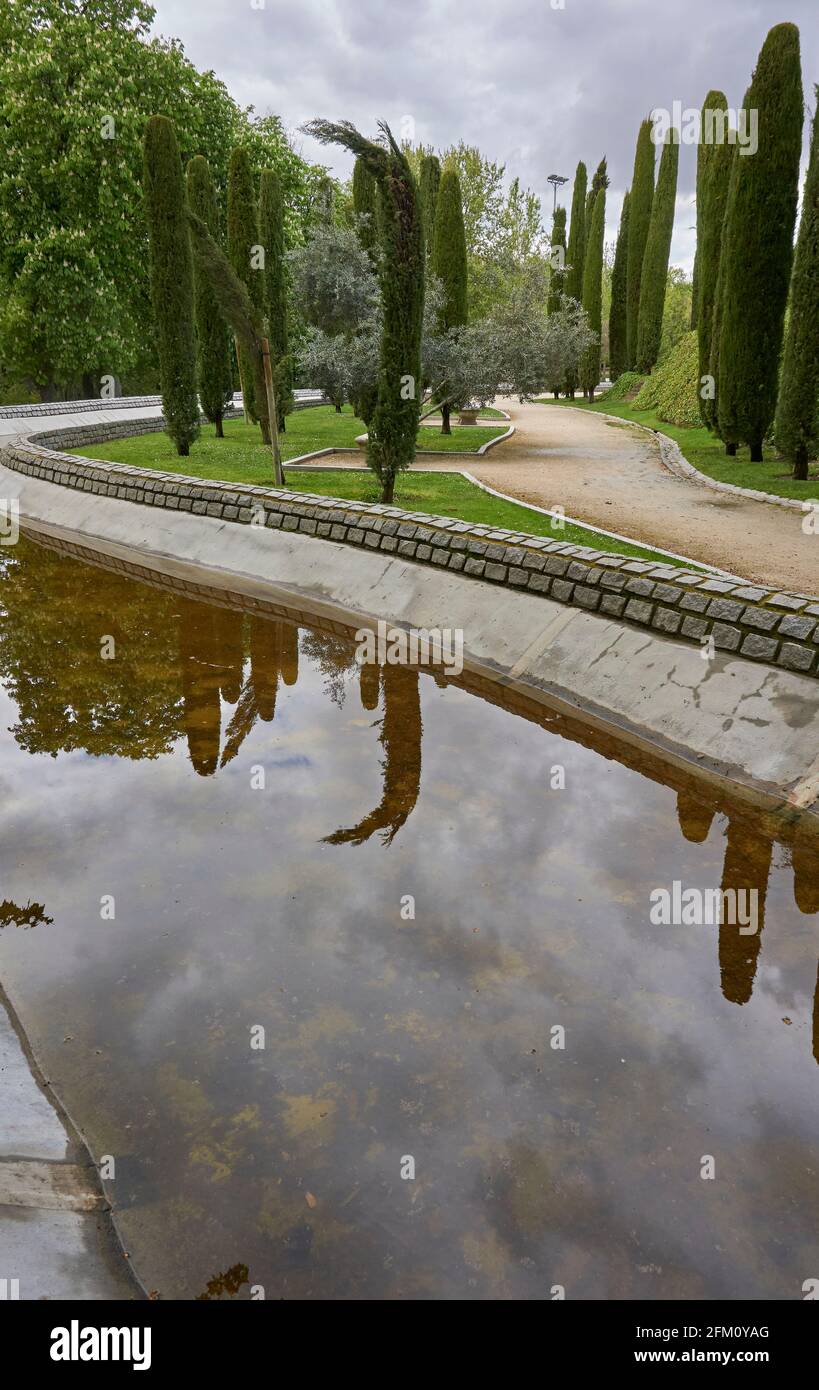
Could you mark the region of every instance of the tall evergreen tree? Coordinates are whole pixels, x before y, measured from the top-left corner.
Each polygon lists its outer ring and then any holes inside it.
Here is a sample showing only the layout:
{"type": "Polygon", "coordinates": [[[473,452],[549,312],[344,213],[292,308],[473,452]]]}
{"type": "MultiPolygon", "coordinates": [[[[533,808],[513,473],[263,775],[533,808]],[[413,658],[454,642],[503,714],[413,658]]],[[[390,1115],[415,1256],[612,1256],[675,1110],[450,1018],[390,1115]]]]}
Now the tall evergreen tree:
{"type": "Polygon", "coordinates": [[[711,374],[711,347],[718,274],[723,238],[723,225],[735,145],[728,142],[727,99],[721,91],[713,90],[708,93],[702,108],[697,164],[696,198],[697,202],[697,245],[696,262],[697,276],[693,297],[696,302],[696,315],[692,314],[692,327],[695,319],[698,337],[700,392],[700,410],[704,423],[711,428],[714,422],[714,399],[707,390],[703,397],[703,378],[711,374]]]}
{"type": "Polygon", "coordinates": [[[765,39],[744,103],[744,111],[758,113],[758,148],[753,155],[739,155],[734,161],[726,213],[724,256],[726,260],[717,389],[717,410],[720,433],[730,447],[742,442],[749,444],[751,461],[761,461],[763,441],[775,411],[778,370],[793,251],[803,116],[799,32],[795,24],[785,23],[774,26],[765,39]]]}
{"type": "Polygon", "coordinates": [[[611,303],[609,319],[609,354],[610,376],[613,382],[628,368],[626,345],[626,299],[628,230],[630,192],[625,192],[616,245],[611,285],[611,303]]]}
{"type": "Polygon", "coordinates": [[[335,123],[314,119],[304,129],[322,143],[337,143],[364,160],[379,185],[380,201],[379,223],[382,237],[381,280],[383,323],[380,353],[378,399],[368,433],[368,463],[381,482],[381,502],[393,501],[396,474],[410,465],[415,455],[421,400],[421,343],[424,297],[424,244],[419,192],[408,162],[385,123],[379,124],[385,142],[379,145],[364,138],[350,122],[335,123]]]}
{"type": "MultiPolygon", "coordinates": [[[[580,302],[582,301],[584,257],[585,253],[585,208],[587,184],[587,168],[581,160],[577,166],[573,188],[567,254],[567,267],[564,292],[566,296],[580,302]]],[[[564,388],[567,395],[573,397],[577,386],[577,375],[570,371],[566,377],[564,388]]]]}
{"type": "Polygon", "coordinates": [[[547,311],[550,315],[560,309],[565,286],[566,242],[566,208],[558,207],[554,211],[550,245],[550,275],[547,311]]]}
{"type": "MultiPolygon", "coordinates": [[[[247,288],[251,304],[261,312],[263,300],[263,280],[258,213],[250,155],[246,146],[238,146],[231,153],[228,177],[227,208],[227,243],[228,257],[235,272],[247,288]]],[[[249,418],[256,422],[260,421],[260,407],[256,399],[254,366],[241,344],[237,350],[245,410],[249,418]]]]}
{"type": "Polygon", "coordinates": [[[600,162],[594,174],[586,196],[584,222],[584,246],[588,245],[591,229],[594,205],[596,195],[600,188],[609,188],[610,180],[607,174],[607,160],[605,156],[600,162]]]}
{"type": "Polygon", "coordinates": [[[602,184],[595,195],[584,261],[583,306],[588,316],[589,326],[597,336],[596,340],[586,351],[581,362],[580,379],[584,394],[593,401],[595,389],[600,379],[600,349],[602,294],[602,277],[605,219],[606,187],[602,184]]]}
{"type": "Polygon", "coordinates": [[[440,161],[433,155],[426,155],[421,159],[419,184],[426,252],[430,256],[433,246],[435,218],[441,177],[440,161]]]}
{"type": "Polygon", "coordinates": [[[377,250],[378,238],[377,215],[377,184],[363,160],[358,158],[354,167],[352,185],[353,209],[359,221],[356,226],[357,235],[363,248],[374,258],[377,250]]]}
{"type": "Polygon", "coordinates": [[[629,368],[635,368],[637,357],[638,323],[643,258],[651,216],[654,188],[654,175],[655,153],[652,122],[646,118],[641,124],[638,135],[630,197],[627,266],[627,355],[629,368]]]}
{"type": "Polygon", "coordinates": [[[660,347],[670,248],[673,230],[679,155],[679,132],[673,128],[668,133],[663,147],[642,264],[637,341],[637,370],[646,374],[650,373],[656,363],[660,347]]]}
{"type": "Polygon", "coordinates": [[[193,274],[184,180],[178,144],[172,122],[165,116],[153,116],[147,123],[144,142],[143,182],[150,241],[152,301],[157,330],[163,409],[167,430],[180,456],[187,456],[199,432],[199,411],[197,398],[193,274]]]}
{"type": "Polygon", "coordinates": [[[809,162],[790,289],[790,312],[775,421],[775,443],[780,452],[793,463],[793,476],[797,479],[807,480],[809,458],[815,457],[819,441],[819,86],[815,90],[817,105],[813,123],[809,162]]]}
{"type": "MultiPolygon", "coordinates": [[[[454,168],[446,168],[442,174],[436,206],[431,264],[432,272],[440,279],[443,289],[443,302],[439,326],[443,333],[467,323],[467,256],[460,182],[457,172],[454,168]]],[[[450,434],[450,403],[444,403],[441,408],[443,434],[450,434]]]]}
{"type": "Polygon", "coordinates": [[[565,284],[565,292],[567,296],[578,301],[582,299],[583,270],[585,247],[585,209],[587,182],[587,172],[585,164],[581,161],[577,166],[573,189],[567,251],[567,268],[565,284]]]}
{"type": "Polygon", "coordinates": [[[698,320],[699,272],[699,247],[696,246],[692,274],[692,288],[691,309],[689,327],[691,331],[696,330],[698,320]]]}
{"type": "Polygon", "coordinates": [[[275,389],[279,432],[285,430],[285,415],[292,406],[291,360],[290,362],[284,251],[284,209],[281,185],[277,172],[265,168],[260,175],[259,220],[260,241],[264,251],[263,283],[263,316],[266,323],[275,389]]]}
{"type": "MultiPolygon", "coordinates": [[[[550,268],[549,291],[547,303],[547,314],[555,314],[561,309],[565,284],[566,244],[566,208],[558,207],[554,210],[550,247],[550,268]]],[[[554,396],[558,398],[563,382],[557,381],[551,385],[554,396]]]]}
{"type": "MultiPolygon", "coordinates": [[[[232,374],[229,333],[208,280],[195,258],[193,263],[195,315],[197,334],[197,357],[199,396],[204,414],[215,427],[217,437],[224,437],[223,422],[224,412],[232,397],[232,374]]],[[[186,173],[188,206],[207,226],[214,240],[219,237],[219,220],[215,189],[207,160],[198,154],[188,162],[186,173]]]]}

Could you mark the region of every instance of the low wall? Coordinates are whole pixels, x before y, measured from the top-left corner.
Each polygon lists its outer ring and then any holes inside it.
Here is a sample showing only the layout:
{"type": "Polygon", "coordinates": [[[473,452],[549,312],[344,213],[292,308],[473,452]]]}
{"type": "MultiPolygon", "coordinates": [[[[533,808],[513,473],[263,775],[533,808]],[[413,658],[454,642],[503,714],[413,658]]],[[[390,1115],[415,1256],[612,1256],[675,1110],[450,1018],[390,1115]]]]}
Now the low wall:
{"type": "MultiPolygon", "coordinates": [[[[819,676],[819,599],[717,578],[676,567],[633,559],[562,541],[385,506],[262,487],[210,481],[71,456],[59,450],[132,434],[135,422],[107,422],[49,431],[7,444],[0,457],[7,468],[57,485],[143,505],[216,518],[237,525],[256,524],[381,552],[537,595],[698,645],[710,638],[716,650],[815,677],[819,676]]],[[[160,419],[140,422],[138,428],[162,429],[160,419]]]]}

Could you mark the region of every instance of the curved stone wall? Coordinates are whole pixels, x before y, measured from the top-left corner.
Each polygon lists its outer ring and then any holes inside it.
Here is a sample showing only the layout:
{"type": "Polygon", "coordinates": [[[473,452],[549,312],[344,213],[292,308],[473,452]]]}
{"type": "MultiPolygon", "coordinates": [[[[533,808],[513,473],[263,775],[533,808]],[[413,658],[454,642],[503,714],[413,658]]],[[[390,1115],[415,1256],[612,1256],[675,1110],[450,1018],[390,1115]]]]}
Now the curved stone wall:
{"type": "MultiPolygon", "coordinates": [[[[138,504],[208,516],[238,525],[256,524],[382,552],[554,600],[697,645],[711,641],[715,649],[803,674],[819,677],[819,599],[722,579],[678,567],[637,560],[557,540],[400,509],[257,486],[216,482],[68,455],[60,450],[133,433],[134,421],[105,422],[50,431],[8,444],[0,453],[3,463],[15,471],[62,486],[138,504]]],[[[162,419],[139,421],[138,430],[163,428],[162,419]]]]}

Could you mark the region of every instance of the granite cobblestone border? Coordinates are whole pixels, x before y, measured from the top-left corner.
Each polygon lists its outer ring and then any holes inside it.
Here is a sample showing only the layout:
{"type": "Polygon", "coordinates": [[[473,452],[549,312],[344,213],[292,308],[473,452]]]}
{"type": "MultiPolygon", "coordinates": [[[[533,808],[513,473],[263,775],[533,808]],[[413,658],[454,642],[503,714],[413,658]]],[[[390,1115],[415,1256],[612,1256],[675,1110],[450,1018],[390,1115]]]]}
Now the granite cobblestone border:
{"type": "MultiPolygon", "coordinates": [[[[819,598],[721,578],[669,564],[634,559],[558,540],[398,508],[251,485],[212,481],[72,456],[58,450],[133,433],[133,422],[108,422],[39,434],[7,445],[0,453],[0,459],[9,468],[32,477],[98,495],[243,524],[264,520],[265,527],[361,547],[537,595],[699,645],[710,638],[716,650],[819,678],[819,598]]],[[[161,418],[150,425],[161,430],[161,418]]]]}

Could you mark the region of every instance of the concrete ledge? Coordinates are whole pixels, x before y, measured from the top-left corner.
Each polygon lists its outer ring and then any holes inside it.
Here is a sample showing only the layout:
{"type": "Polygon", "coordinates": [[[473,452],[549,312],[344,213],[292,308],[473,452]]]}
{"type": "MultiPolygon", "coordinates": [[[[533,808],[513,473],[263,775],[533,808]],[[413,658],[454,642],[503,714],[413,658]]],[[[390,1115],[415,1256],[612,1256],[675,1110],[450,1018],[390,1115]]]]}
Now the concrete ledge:
{"type": "Polygon", "coordinates": [[[395,552],[329,539],[318,545],[313,534],[290,528],[232,524],[216,516],[124,505],[117,499],[54,486],[33,478],[0,473],[0,496],[17,485],[21,512],[38,534],[87,547],[91,558],[98,553],[166,575],[181,589],[198,583],[239,596],[249,606],[275,603],[349,626],[374,626],[379,619],[414,628],[451,627],[464,632],[465,668],[573,712],[668,758],[779,805],[812,809],[819,786],[819,705],[814,681],[799,673],[754,663],[718,649],[712,660],[703,660],[699,648],[657,631],[629,625],[601,611],[588,611],[512,585],[496,584],[490,600],[485,586],[448,567],[420,564],[395,552]]]}
{"type": "Polygon", "coordinates": [[[75,457],[52,446],[100,441],[129,432],[128,422],[109,422],[42,433],[7,445],[0,453],[3,465],[28,477],[71,489],[163,510],[205,515],[238,526],[249,524],[376,551],[604,615],[607,619],[672,636],[679,641],[739,654],[747,660],[819,677],[819,600],[809,595],[791,594],[669,565],[627,558],[588,547],[533,537],[524,533],[405,510],[264,487],[217,482],[75,457]]]}

